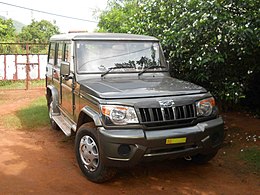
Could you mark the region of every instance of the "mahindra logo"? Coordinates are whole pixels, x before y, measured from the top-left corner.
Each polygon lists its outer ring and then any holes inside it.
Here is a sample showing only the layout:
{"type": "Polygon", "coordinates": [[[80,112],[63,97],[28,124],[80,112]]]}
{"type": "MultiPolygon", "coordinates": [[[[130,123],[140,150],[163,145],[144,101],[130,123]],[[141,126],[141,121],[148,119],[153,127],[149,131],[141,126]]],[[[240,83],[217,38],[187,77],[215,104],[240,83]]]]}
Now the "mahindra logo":
{"type": "Polygon", "coordinates": [[[173,100],[160,100],[159,103],[162,108],[173,107],[175,103],[174,102],[173,100]]]}

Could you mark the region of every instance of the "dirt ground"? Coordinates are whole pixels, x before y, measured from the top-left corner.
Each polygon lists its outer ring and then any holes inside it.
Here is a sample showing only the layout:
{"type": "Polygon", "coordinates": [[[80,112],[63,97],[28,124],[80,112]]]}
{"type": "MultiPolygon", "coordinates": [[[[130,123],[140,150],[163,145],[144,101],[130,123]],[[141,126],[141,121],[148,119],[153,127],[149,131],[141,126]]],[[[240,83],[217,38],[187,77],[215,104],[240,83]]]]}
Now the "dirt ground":
{"type": "MultiPolygon", "coordinates": [[[[211,195],[218,194],[260,194],[260,179],[259,174],[253,172],[243,161],[238,158],[240,152],[248,147],[260,144],[259,134],[260,130],[260,119],[256,119],[241,113],[222,114],[226,122],[227,136],[224,146],[210,163],[201,166],[189,163],[182,160],[173,160],[141,164],[133,168],[121,170],[114,180],[104,184],[95,184],[87,180],[82,174],[77,164],[74,153],[74,142],[73,138],[67,138],[62,132],[51,130],[50,126],[39,128],[35,127],[33,131],[27,129],[19,130],[6,128],[2,121],[0,121],[0,194],[112,194],[207,194],[211,195]],[[251,139],[256,135],[258,139],[251,139]]],[[[43,90],[36,90],[26,91],[21,90],[17,91],[0,91],[0,116],[11,114],[30,103],[34,98],[45,95],[43,90]]]]}

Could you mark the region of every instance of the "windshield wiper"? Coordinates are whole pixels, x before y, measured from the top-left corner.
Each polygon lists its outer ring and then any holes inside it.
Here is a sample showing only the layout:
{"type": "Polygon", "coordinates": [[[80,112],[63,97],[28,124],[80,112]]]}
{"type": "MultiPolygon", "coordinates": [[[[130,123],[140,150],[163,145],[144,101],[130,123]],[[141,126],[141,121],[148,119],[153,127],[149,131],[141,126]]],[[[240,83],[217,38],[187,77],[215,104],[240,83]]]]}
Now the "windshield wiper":
{"type": "Polygon", "coordinates": [[[142,75],[144,73],[150,69],[155,68],[167,68],[165,66],[157,65],[153,65],[151,66],[150,66],[144,69],[140,72],[139,71],[138,76],[142,75]]]}
{"type": "Polygon", "coordinates": [[[123,66],[119,66],[115,67],[112,67],[108,68],[108,70],[102,74],[101,73],[101,77],[103,77],[107,74],[112,70],[126,68],[123,66]]]}

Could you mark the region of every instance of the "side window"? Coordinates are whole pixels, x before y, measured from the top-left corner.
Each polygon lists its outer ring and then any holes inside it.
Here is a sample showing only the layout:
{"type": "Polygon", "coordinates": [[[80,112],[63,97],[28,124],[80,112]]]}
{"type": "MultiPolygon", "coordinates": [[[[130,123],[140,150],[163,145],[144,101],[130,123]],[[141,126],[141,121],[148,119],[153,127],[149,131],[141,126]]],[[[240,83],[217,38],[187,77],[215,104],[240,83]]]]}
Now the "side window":
{"type": "Polygon", "coordinates": [[[57,62],[58,67],[60,67],[61,62],[64,58],[63,53],[63,48],[64,44],[63,43],[59,43],[58,45],[58,49],[57,62]]]}
{"type": "Polygon", "coordinates": [[[73,73],[74,71],[74,67],[72,66],[71,59],[71,44],[70,43],[66,43],[64,47],[65,47],[64,52],[65,50],[64,57],[64,61],[71,63],[70,64],[70,69],[73,73]]]}
{"type": "Polygon", "coordinates": [[[55,43],[50,43],[49,48],[48,63],[54,65],[55,53],[55,43]]]}
{"type": "Polygon", "coordinates": [[[64,61],[69,62],[70,62],[71,58],[71,44],[66,43],[65,46],[65,57],[64,61]]]}

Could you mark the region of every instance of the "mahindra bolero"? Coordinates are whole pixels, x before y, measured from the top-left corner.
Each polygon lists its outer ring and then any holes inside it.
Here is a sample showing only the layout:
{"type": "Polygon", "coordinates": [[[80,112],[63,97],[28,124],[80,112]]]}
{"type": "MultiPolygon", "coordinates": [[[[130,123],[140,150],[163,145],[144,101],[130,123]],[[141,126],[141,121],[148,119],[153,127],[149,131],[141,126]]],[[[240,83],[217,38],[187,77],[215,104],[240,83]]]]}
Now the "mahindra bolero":
{"type": "Polygon", "coordinates": [[[185,158],[198,163],[205,163],[214,157],[222,144],[224,135],[223,120],[218,114],[218,110],[215,104],[215,100],[211,93],[202,87],[170,76],[168,64],[165,59],[158,39],[150,36],[126,34],[98,33],[72,33],[52,36],[50,40],[48,59],[48,64],[46,70],[46,95],[50,120],[52,128],[61,130],[68,136],[75,135],[75,152],[80,169],[89,180],[99,183],[106,181],[115,175],[116,168],[133,166],[142,161],[151,160],[159,160],[177,158],[185,158]]]}

